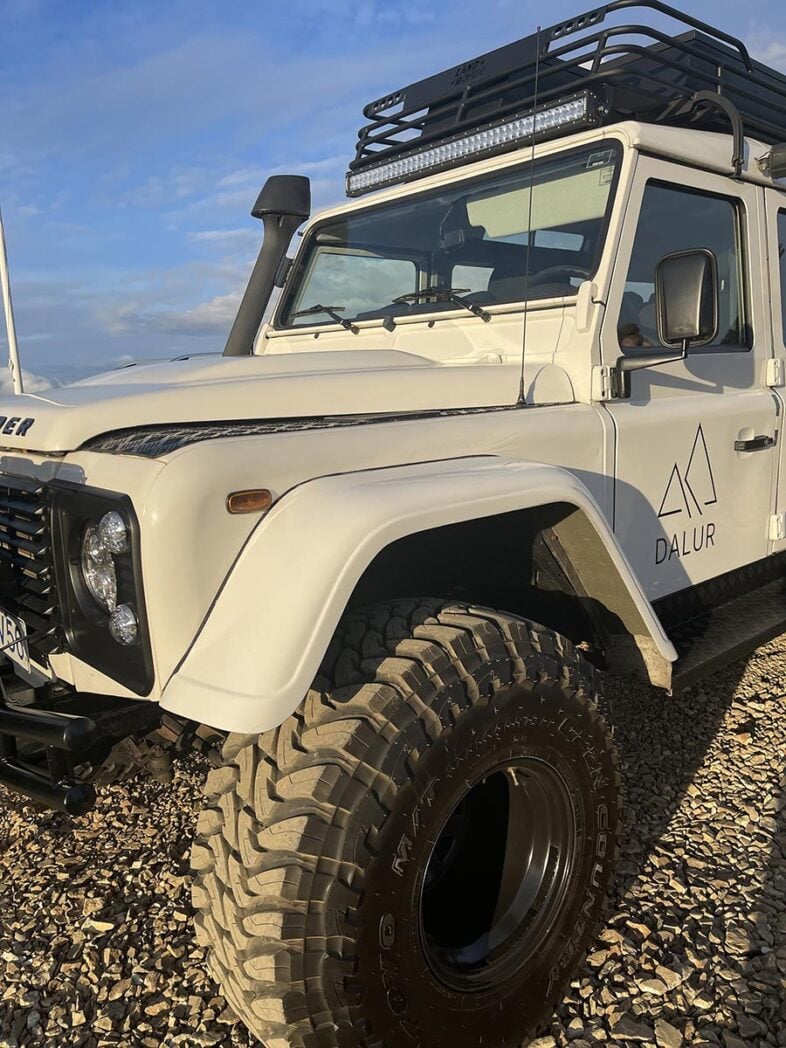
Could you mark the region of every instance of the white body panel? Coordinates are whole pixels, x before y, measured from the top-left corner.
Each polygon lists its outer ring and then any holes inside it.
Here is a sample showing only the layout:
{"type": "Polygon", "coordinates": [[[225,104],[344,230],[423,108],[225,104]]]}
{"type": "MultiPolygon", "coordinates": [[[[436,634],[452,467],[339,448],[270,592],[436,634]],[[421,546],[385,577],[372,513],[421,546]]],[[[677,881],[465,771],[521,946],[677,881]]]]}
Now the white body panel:
{"type": "MultiPolygon", "coordinates": [[[[753,343],[748,351],[703,350],[691,353],[687,359],[633,373],[631,399],[606,403],[614,420],[615,461],[614,530],[652,600],[764,558],[770,551],[768,532],[778,451],[776,447],[749,453],[734,451],[735,440],[754,435],[777,436],[777,399],[765,383],[772,346],[767,285],[751,270],[749,285],[753,343]]],[[[763,190],[701,171],[678,168],[648,156],[639,159],[616,264],[602,335],[603,361],[610,365],[620,356],[616,328],[644,190],[651,181],[736,199],[745,212],[746,256],[752,266],[765,255],[763,190]]]]}
{"type": "MultiPolygon", "coordinates": [[[[360,440],[357,426],[298,430],[265,435],[221,439],[190,445],[159,460],[82,451],[57,460],[8,454],[0,457],[0,471],[49,479],[60,479],[130,495],[140,519],[142,570],[157,682],[148,698],[157,699],[211,609],[214,599],[260,519],[257,514],[233,516],[226,512],[225,499],[230,491],[265,486],[278,500],[316,478],[347,472],[346,464],[352,460],[354,471],[477,455],[524,459],[533,456],[557,465],[568,462],[595,502],[607,512],[610,504],[609,464],[605,461],[604,416],[598,408],[575,404],[534,409],[525,408],[446,417],[364,423],[360,440]]],[[[129,696],[133,694],[67,654],[51,657],[58,676],[82,689],[129,696]]],[[[318,545],[331,572],[341,560],[322,536],[318,545]]],[[[293,538],[285,558],[288,565],[299,562],[301,550],[293,538]]],[[[439,523],[439,506],[435,506],[431,525],[439,523]]]]}
{"type": "Polygon", "coordinates": [[[434,527],[540,505],[567,502],[582,510],[613,552],[614,565],[626,582],[663,658],[671,661],[676,655],[622,554],[616,549],[608,525],[586,488],[573,475],[554,467],[510,460],[475,458],[318,479],[298,488],[274,507],[246,546],[194,645],[163,694],[161,706],[173,712],[241,732],[260,732],[278,724],[296,707],[313,679],[337,623],[361,575],[376,554],[398,538],[434,527]],[[297,550],[297,571],[293,571],[293,551],[297,550]]]}
{"type": "MultiPolygon", "coordinates": [[[[775,498],[776,451],[741,456],[732,445],[741,432],[774,432],[784,405],[765,384],[767,361],[773,354],[773,317],[763,282],[750,279],[754,347],[747,353],[709,353],[634,375],[630,402],[593,401],[596,372],[618,357],[617,318],[643,187],[650,176],[738,196],[745,206],[747,250],[753,260],[764,252],[766,180],[754,163],[765,147],[749,141],[743,181],[727,178],[731,142],[727,136],[626,124],[537,147],[542,156],[579,144],[613,138],[624,145],[619,185],[598,270],[573,298],[537,301],[526,314],[521,304],[492,307],[488,325],[460,310],[404,318],[389,332],[377,321],[361,321],[358,336],[332,325],[284,331],[264,327],[251,358],[200,358],[134,367],[42,395],[8,398],[0,407],[3,418],[36,417],[22,436],[1,425],[0,472],[57,477],[130,496],[139,517],[143,582],[156,680],[148,697],[188,717],[249,732],[276,723],[300,702],[357,579],[382,545],[412,531],[561,499],[582,508],[602,539],[662,659],[676,657],[647,601],[761,559],[769,553],[768,525],[775,498]],[[88,450],[90,440],[111,432],[215,422],[211,437],[150,458],[88,450]],[[693,508],[662,516],[672,472],[688,473],[699,424],[714,480],[698,514],[705,538],[693,545],[693,508]],[[224,501],[229,491],[268,488],[277,502],[266,517],[228,515],[224,501]],[[222,424],[268,421],[269,430],[229,437],[222,424]],[[523,350],[525,405],[517,405],[523,350]],[[673,158],[674,164],[640,155],[643,151],[673,158]]],[[[51,658],[53,672],[81,690],[134,697],[130,691],[66,653],[51,658]]],[[[522,163],[521,154],[484,161],[379,195],[373,203],[522,163]]],[[[370,206],[364,200],[341,211],[370,206]]]]}

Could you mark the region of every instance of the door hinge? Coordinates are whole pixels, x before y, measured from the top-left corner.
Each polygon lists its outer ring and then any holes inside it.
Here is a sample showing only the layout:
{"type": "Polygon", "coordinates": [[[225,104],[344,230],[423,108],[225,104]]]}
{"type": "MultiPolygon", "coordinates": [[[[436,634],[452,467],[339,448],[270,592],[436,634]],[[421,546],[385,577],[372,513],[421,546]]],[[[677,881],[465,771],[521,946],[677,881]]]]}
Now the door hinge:
{"type": "Polygon", "coordinates": [[[610,366],[604,365],[595,365],[592,370],[592,384],[591,395],[593,401],[608,401],[614,398],[613,374],[613,370],[610,366]]]}
{"type": "Polygon", "coordinates": [[[786,512],[771,515],[769,522],[769,539],[772,541],[780,541],[786,539],[786,512]]]}
{"type": "Polygon", "coordinates": [[[768,387],[776,388],[784,386],[786,378],[786,369],[784,365],[784,360],[779,358],[772,358],[767,361],[765,382],[768,387]]]}

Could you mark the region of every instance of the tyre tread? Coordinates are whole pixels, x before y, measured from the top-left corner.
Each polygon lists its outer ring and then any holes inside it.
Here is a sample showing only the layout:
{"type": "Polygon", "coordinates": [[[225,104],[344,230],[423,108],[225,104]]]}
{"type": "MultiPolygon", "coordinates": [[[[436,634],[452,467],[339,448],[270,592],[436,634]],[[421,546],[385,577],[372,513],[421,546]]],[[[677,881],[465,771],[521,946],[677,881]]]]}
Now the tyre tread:
{"type": "Polygon", "coordinates": [[[338,961],[345,973],[345,989],[352,986],[354,975],[354,939],[327,926],[329,903],[339,898],[349,932],[362,898],[365,862],[375,854],[375,844],[399,788],[383,757],[393,737],[404,729],[417,740],[410,748],[409,768],[468,707],[492,702],[496,691],[519,682],[559,682],[584,703],[593,723],[602,718],[593,698],[598,689],[593,669],[567,640],[536,624],[492,610],[447,601],[420,599],[394,602],[350,613],[340,624],[315,683],[298,710],[279,727],[260,736],[230,734],[223,749],[224,766],[209,772],[192,860],[197,937],[208,952],[208,965],[234,1011],[269,1048],[333,1048],[345,1044],[379,1045],[353,1012],[349,990],[341,1000],[326,982],[325,960],[338,961]],[[348,862],[343,848],[353,809],[371,795],[378,808],[378,819],[364,840],[365,853],[348,862]],[[432,703],[440,693],[449,697],[437,710],[432,703]]]}

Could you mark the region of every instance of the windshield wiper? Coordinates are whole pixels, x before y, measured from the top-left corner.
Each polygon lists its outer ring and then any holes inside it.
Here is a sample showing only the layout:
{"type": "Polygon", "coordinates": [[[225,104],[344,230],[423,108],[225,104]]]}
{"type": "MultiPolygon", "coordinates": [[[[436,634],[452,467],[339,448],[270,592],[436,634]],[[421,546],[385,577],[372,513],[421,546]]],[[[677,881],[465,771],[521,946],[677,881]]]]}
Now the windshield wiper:
{"type": "Polygon", "coordinates": [[[350,331],[354,334],[359,334],[359,328],[347,319],[340,316],[340,312],[347,308],[343,306],[330,306],[319,304],[313,306],[299,311],[292,314],[293,319],[301,317],[323,314],[327,315],[346,330],[350,331]]]}
{"type": "Polygon", "coordinates": [[[394,304],[406,304],[415,303],[427,298],[433,298],[438,302],[451,302],[465,309],[488,323],[491,319],[491,314],[478,305],[468,301],[462,295],[469,293],[470,289],[444,287],[436,285],[400,296],[394,300],[394,304]]]}

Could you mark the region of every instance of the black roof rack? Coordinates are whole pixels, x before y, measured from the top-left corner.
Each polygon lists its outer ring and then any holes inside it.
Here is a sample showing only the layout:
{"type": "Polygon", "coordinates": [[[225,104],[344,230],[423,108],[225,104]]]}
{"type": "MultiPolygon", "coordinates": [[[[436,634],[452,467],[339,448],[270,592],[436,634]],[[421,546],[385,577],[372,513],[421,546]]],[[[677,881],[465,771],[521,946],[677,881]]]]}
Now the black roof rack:
{"type": "MultiPolygon", "coordinates": [[[[377,187],[359,173],[417,154],[444,142],[463,138],[475,129],[496,125],[587,92],[592,99],[590,124],[630,119],[728,131],[729,119],[739,114],[747,133],[769,144],[786,141],[786,76],[752,59],[743,42],[658,0],[617,0],[391,93],[364,106],[367,122],[359,132],[355,158],[350,165],[350,193],[377,187]],[[650,24],[605,25],[608,15],[632,8],[650,15],[650,24]],[[653,14],[678,21],[685,31],[674,37],[654,24],[653,14]],[[709,94],[724,101],[715,105],[709,94]],[[690,104],[699,94],[702,104],[690,104]]],[[[402,181],[418,172],[386,180],[402,181]]],[[[744,135],[740,124],[736,129],[738,141],[744,135]]],[[[521,141],[502,145],[499,149],[512,148],[521,141]]]]}

